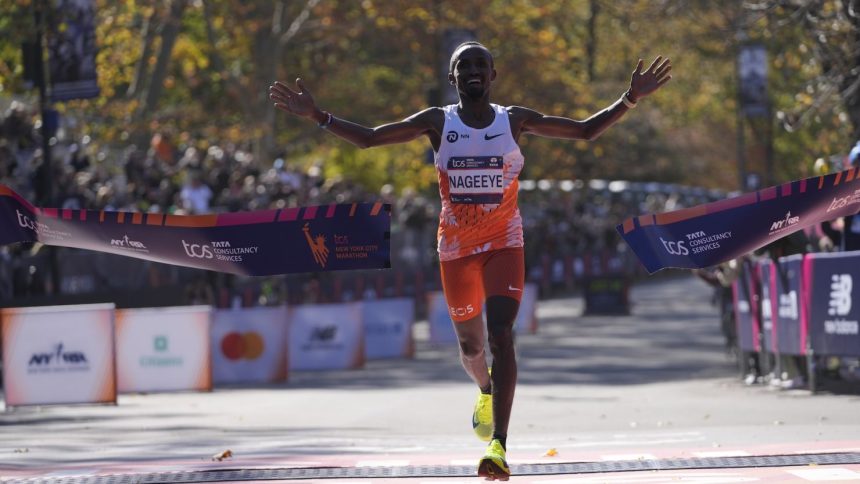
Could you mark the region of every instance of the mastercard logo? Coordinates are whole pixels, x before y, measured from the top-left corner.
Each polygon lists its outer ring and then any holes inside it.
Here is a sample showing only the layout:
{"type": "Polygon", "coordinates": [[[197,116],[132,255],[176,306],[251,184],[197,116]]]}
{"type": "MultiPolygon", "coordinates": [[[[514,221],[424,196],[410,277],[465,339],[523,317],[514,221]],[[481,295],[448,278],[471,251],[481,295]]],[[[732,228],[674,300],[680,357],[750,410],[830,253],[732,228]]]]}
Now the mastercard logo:
{"type": "Polygon", "coordinates": [[[254,360],[260,357],[265,349],[265,345],[263,339],[258,333],[254,332],[238,333],[240,332],[231,332],[224,336],[221,341],[221,350],[223,355],[230,360],[242,360],[240,359],[254,360]]]}

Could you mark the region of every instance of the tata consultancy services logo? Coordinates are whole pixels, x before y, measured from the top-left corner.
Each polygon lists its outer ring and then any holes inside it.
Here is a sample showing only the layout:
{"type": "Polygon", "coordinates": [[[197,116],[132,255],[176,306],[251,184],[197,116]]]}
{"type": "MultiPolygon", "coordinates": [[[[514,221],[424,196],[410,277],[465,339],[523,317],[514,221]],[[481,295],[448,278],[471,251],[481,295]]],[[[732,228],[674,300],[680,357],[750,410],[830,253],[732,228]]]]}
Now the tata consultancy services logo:
{"type": "Polygon", "coordinates": [[[831,203],[826,212],[829,213],[829,212],[843,208],[849,205],[854,205],[860,203],[860,188],[859,190],[855,190],[853,194],[843,197],[833,198],[831,203]]]}
{"type": "Polygon", "coordinates": [[[311,236],[310,231],[309,224],[306,222],[302,229],[315,260],[322,268],[325,268],[329,251],[325,244],[325,238],[321,233],[314,237],[311,236]]]}

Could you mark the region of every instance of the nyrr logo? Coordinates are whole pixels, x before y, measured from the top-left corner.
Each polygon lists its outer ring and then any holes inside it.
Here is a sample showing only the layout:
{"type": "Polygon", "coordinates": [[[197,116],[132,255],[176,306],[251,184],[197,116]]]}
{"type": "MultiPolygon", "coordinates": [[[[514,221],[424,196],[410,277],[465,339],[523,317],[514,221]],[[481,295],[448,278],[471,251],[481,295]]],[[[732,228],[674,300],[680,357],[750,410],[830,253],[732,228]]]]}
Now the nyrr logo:
{"type": "Polygon", "coordinates": [[[852,305],[852,298],[853,280],[851,274],[834,274],[831,278],[831,285],[830,300],[828,312],[829,316],[845,316],[850,313],[852,305]]]}
{"type": "Polygon", "coordinates": [[[790,211],[786,215],[785,219],[780,220],[773,222],[770,228],[770,234],[775,233],[795,225],[800,222],[800,217],[796,216],[792,217],[790,211]]]}
{"type": "Polygon", "coordinates": [[[680,255],[682,256],[689,255],[689,249],[684,245],[684,241],[666,241],[661,237],[660,239],[665,249],[669,254],[674,255],[680,255]]]}
{"type": "Polygon", "coordinates": [[[190,244],[183,240],[182,239],[182,244],[186,254],[190,257],[193,258],[211,259],[214,257],[213,253],[211,249],[208,245],[198,244],[190,244]]]}
{"type": "Polygon", "coordinates": [[[129,248],[141,250],[146,250],[147,248],[142,242],[136,241],[129,239],[128,235],[126,235],[120,239],[111,239],[110,245],[112,246],[124,248],[129,248]]]}
{"type": "Polygon", "coordinates": [[[74,365],[82,364],[86,365],[88,362],[84,353],[77,351],[64,351],[64,347],[62,343],[58,343],[54,351],[50,352],[32,354],[28,364],[30,366],[44,366],[63,363],[74,365]]]}
{"type": "Polygon", "coordinates": [[[315,261],[323,268],[325,268],[329,251],[325,244],[326,240],[322,234],[319,234],[314,237],[311,236],[310,231],[309,224],[306,222],[302,229],[315,261]]]}

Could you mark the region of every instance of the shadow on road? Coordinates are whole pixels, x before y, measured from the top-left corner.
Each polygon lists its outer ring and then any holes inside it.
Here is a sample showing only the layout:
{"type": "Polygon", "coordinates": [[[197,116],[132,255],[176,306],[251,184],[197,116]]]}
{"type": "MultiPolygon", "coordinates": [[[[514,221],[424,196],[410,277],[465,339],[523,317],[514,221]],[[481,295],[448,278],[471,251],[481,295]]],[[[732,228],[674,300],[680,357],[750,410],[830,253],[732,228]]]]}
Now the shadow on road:
{"type": "MultiPolygon", "coordinates": [[[[519,384],[578,384],[621,385],[726,376],[734,374],[734,365],[726,355],[722,336],[719,331],[717,309],[711,305],[711,289],[690,275],[659,281],[646,280],[632,289],[633,310],[630,316],[583,316],[582,298],[574,297],[542,301],[538,313],[539,327],[538,334],[518,336],[519,384]]],[[[442,382],[469,381],[461,367],[455,344],[436,348],[425,340],[419,342],[415,360],[370,361],[363,370],[327,373],[309,372],[294,372],[285,386],[292,388],[349,387],[360,388],[384,388],[429,385],[442,382]]]]}

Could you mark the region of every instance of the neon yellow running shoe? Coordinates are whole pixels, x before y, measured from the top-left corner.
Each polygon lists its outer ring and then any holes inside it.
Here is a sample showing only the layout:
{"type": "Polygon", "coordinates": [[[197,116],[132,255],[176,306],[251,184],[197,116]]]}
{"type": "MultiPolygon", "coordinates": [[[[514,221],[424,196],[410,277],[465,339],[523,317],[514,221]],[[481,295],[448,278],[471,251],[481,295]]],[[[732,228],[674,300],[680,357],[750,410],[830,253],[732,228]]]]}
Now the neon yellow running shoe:
{"type": "Polygon", "coordinates": [[[490,442],[494,429],[492,409],[492,394],[486,394],[479,392],[479,396],[475,405],[472,420],[472,427],[477,437],[481,440],[486,442],[490,442]]]}
{"type": "Polygon", "coordinates": [[[507,463],[505,450],[498,439],[493,439],[488,446],[482,459],[480,460],[478,468],[478,476],[484,477],[488,480],[493,480],[508,481],[511,473],[507,463]]]}

